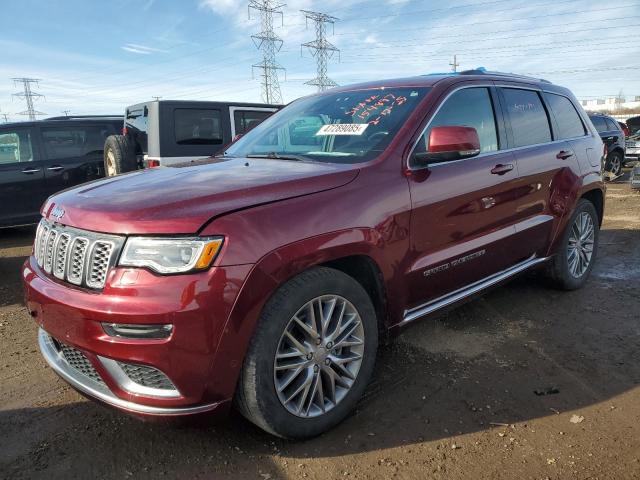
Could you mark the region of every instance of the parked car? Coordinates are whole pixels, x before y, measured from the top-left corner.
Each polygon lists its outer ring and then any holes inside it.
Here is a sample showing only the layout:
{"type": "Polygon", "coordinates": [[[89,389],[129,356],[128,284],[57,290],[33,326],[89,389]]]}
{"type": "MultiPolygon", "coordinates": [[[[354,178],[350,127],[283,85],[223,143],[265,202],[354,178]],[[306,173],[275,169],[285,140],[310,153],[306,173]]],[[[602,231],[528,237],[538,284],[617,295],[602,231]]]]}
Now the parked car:
{"type": "Polygon", "coordinates": [[[103,147],[106,137],[121,129],[122,117],[114,116],[73,116],[71,117],[53,117],[45,120],[15,123],[7,123],[0,125],[0,207],[0,227],[23,225],[37,223],[40,217],[40,208],[47,197],[61,190],[104,176],[103,159],[103,147]]]}
{"type": "Polygon", "coordinates": [[[631,172],[630,177],[630,184],[632,189],[640,189],[640,163],[636,163],[631,172]]]}
{"type": "Polygon", "coordinates": [[[235,138],[253,128],[278,109],[280,105],[221,102],[182,101],[157,100],[131,106],[126,109],[122,134],[107,138],[104,148],[104,165],[108,176],[143,168],[173,165],[215,155],[235,138]]]}
{"type": "Polygon", "coordinates": [[[622,169],[625,162],[625,136],[620,126],[616,120],[609,116],[601,113],[589,113],[589,117],[602,139],[607,148],[607,155],[604,169],[615,177],[619,176],[622,172],[622,169]]]}
{"type": "Polygon", "coordinates": [[[633,135],[639,133],[640,131],[640,116],[636,116],[627,119],[626,123],[629,130],[629,135],[633,135]]]}
{"type": "Polygon", "coordinates": [[[341,87],[294,101],[232,144],[212,163],[188,167],[148,169],[94,184],[90,190],[72,189],[53,197],[45,204],[33,251],[22,269],[28,308],[39,326],[39,348],[52,369],[79,391],[106,404],[143,416],[172,416],[225,411],[233,404],[256,425],[280,437],[301,438],[317,435],[337,424],[354,409],[373,373],[380,335],[395,334],[414,322],[462,302],[529,269],[540,267],[557,287],[572,291],[585,285],[595,261],[604,205],[603,142],[570,90],[533,78],[475,70],[454,74],[421,76],[341,87]]]}
{"type": "Polygon", "coordinates": [[[630,136],[630,131],[626,123],[618,121],[617,123],[625,136],[625,138],[629,136],[630,136]]]}

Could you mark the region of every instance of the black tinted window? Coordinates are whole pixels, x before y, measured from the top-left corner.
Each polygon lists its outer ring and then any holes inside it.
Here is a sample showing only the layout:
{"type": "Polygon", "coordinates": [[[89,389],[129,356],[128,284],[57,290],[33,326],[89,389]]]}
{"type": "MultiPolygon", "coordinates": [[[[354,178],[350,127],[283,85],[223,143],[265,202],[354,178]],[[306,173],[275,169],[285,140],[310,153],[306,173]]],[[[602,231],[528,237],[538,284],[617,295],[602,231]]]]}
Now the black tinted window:
{"type": "Polygon", "coordinates": [[[273,113],[274,112],[264,111],[236,110],[234,114],[235,134],[243,134],[252,129],[273,113]]]}
{"type": "Polygon", "coordinates": [[[607,129],[610,131],[615,131],[620,130],[620,129],[617,123],[613,120],[609,118],[605,118],[606,126],[607,124],[607,129]]]}
{"type": "Polygon", "coordinates": [[[557,135],[558,139],[565,139],[579,137],[585,135],[584,126],[575,108],[569,99],[561,95],[549,94],[544,94],[558,126],[558,130],[557,135]]]}
{"type": "Polygon", "coordinates": [[[604,117],[596,116],[589,117],[598,132],[603,132],[607,131],[607,126],[604,117]]]}
{"type": "Polygon", "coordinates": [[[206,145],[221,144],[223,141],[223,136],[220,118],[220,110],[214,109],[176,109],[174,113],[175,127],[175,135],[176,143],[182,145],[206,145]]]}
{"type": "Polygon", "coordinates": [[[551,141],[551,133],[547,115],[541,100],[537,92],[529,90],[525,90],[506,88],[503,90],[508,116],[510,121],[513,137],[514,147],[518,147],[539,144],[551,141]]]}
{"type": "Polygon", "coordinates": [[[31,135],[30,130],[4,130],[0,132],[0,164],[23,162],[28,162],[33,161],[33,153],[31,135]]]}
{"type": "Polygon", "coordinates": [[[425,151],[429,136],[432,128],[438,126],[466,126],[475,128],[480,139],[481,152],[489,152],[498,150],[498,143],[495,119],[491,98],[487,88],[464,88],[451,95],[442,106],[431,122],[419,144],[416,151],[425,151]]]}
{"type": "Polygon", "coordinates": [[[106,137],[114,133],[114,129],[112,125],[97,126],[74,126],[48,127],[42,128],[42,141],[45,152],[46,158],[50,160],[79,157],[94,153],[102,153],[106,137]]]}

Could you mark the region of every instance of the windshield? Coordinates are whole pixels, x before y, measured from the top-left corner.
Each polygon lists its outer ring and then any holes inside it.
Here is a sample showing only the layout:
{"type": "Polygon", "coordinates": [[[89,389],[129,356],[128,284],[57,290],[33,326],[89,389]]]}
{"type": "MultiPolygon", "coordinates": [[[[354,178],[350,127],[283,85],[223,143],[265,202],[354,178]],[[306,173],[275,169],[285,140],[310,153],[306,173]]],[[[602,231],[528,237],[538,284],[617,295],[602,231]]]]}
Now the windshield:
{"type": "Polygon", "coordinates": [[[390,143],[403,124],[430,89],[425,87],[415,88],[404,87],[400,88],[381,88],[312,96],[296,101],[260,124],[226,150],[225,156],[256,156],[337,163],[357,163],[371,160],[381,153],[390,143]]]}

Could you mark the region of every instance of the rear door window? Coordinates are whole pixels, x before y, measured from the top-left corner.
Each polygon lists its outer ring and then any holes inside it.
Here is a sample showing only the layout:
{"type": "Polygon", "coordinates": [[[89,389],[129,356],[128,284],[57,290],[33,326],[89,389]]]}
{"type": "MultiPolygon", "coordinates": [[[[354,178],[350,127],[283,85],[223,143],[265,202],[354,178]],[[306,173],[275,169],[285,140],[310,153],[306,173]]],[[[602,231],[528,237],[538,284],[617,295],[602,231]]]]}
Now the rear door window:
{"type": "Polygon", "coordinates": [[[7,164],[29,162],[34,160],[31,132],[31,130],[17,129],[15,130],[6,130],[0,131],[0,164],[7,164]]]}
{"type": "Polygon", "coordinates": [[[585,135],[585,129],[580,117],[572,103],[568,98],[560,95],[545,93],[545,97],[556,121],[558,129],[557,135],[557,139],[567,139],[579,137],[585,135]]]}
{"type": "Polygon", "coordinates": [[[81,157],[92,154],[101,153],[103,150],[106,137],[116,132],[111,124],[84,126],[77,125],[54,127],[43,127],[41,130],[42,142],[46,158],[49,160],[61,160],[67,158],[74,158],[81,157]]]}
{"type": "Polygon", "coordinates": [[[601,133],[607,131],[608,128],[605,121],[604,117],[596,116],[590,117],[590,118],[593,124],[597,131],[597,132],[601,133]]]}
{"type": "Polygon", "coordinates": [[[620,128],[616,122],[609,118],[605,118],[606,126],[607,124],[607,129],[610,131],[616,131],[620,130],[620,128]]]}
{"type": "Polygon", "coordinates": [[[219,109],[196,109],[178,108],[174,110],[175,139],[177,144],[182,145],[211,145],[222,144],[223,140],[223,134],[221,122],[221,113],[219,109]]]}
{"type": "Polygon", "coordinates": [[[235,135],[243,134],[255,127],[265,119],[270,116],[274,112],[266,111],[242,110],[235,110],[233,113],[234,117],[235,135]]]}
{"type": "Polygon", "coordinates": [[[536,91],[511,88],[503,88],[502,90],[506,106],[507,115],[510,122],[513,139],[513,147],[520,147],[539,144],[546,143],[551,141],[551,132],[547,114],[540,97],[536,91]]]}

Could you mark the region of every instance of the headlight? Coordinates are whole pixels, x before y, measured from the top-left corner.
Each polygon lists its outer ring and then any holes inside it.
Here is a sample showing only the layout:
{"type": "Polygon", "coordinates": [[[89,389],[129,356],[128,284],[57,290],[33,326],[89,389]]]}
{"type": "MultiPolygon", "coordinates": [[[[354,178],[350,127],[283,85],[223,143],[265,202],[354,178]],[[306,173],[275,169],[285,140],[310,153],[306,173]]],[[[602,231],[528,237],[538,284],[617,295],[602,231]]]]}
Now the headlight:
{"type": "Polygon", "coordinates": [[[119,264],[123,266],[147,267],[161,274],[180,273],[205,269],[209,267],[222,246],[223,239],[219,237],[211,238],[163,238],[141,237],[129,237],[126,242],[119,264]]]}

